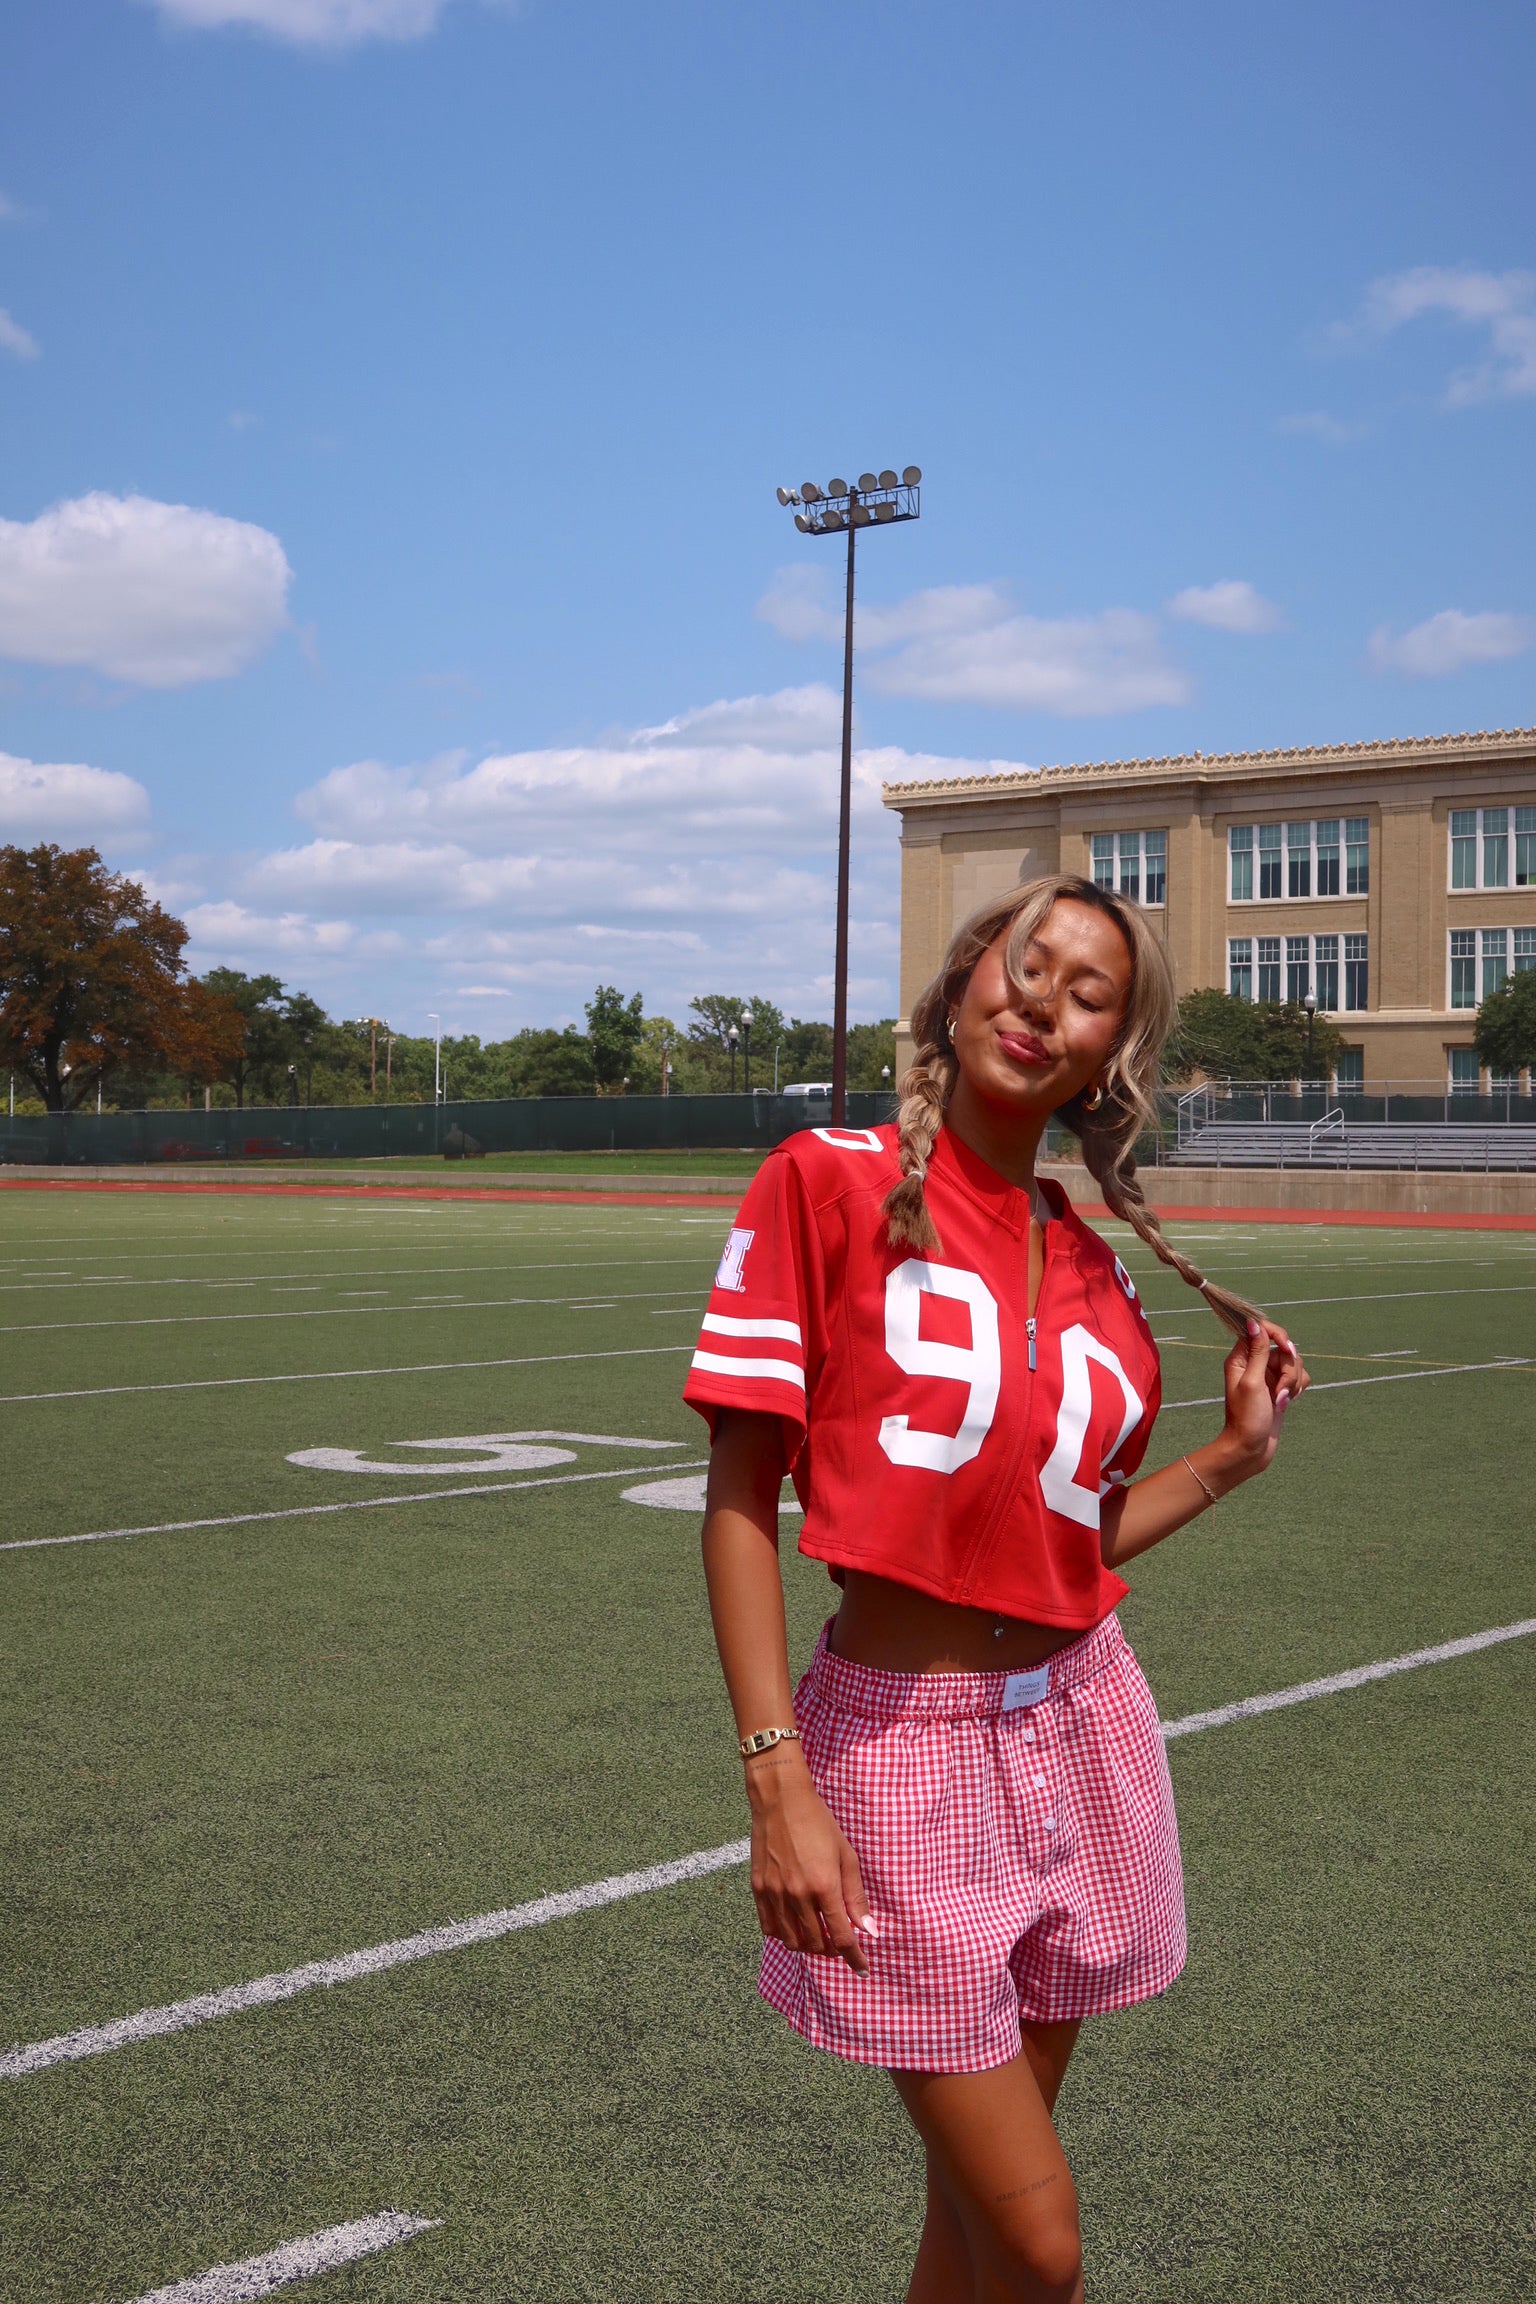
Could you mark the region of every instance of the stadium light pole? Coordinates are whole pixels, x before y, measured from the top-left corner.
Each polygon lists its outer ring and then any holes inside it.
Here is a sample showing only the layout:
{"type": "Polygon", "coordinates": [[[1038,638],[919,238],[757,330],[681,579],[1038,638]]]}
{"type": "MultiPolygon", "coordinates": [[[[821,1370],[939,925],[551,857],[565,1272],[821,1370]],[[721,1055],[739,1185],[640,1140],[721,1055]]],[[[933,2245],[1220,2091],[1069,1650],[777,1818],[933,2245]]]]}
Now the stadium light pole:
{"type": "Polygon", "coordinates": [[[823,491],[816,482],[803,482],[798,490],[777,489],[780,506],[793,507],[796,527],[802,534],[847,534],[841,772],[834,987],[832,1124],[844,1125],[846,1118],[848,925],[851,812],[851,772],[855,570],[855,540],[858,529],[919,518],[921,469],[911,464],[898,475],[893,469],[863,473],[855,485],[834,477],[823,491]]]}

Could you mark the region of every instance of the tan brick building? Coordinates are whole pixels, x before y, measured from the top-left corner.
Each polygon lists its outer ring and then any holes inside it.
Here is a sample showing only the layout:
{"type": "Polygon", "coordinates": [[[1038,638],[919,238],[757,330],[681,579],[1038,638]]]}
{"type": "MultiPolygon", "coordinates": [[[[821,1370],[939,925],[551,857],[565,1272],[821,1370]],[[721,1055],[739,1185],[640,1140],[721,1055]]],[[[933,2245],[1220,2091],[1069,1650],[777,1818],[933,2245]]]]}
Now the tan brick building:
{"type": "Polygon", "coordinates": [[[1344,1034],[1349,1054],[1339,1076],[1375,1086],[1386,1080],[1477,1084],[1470,1032],[1476,1004],[1512,969],[1536,965],[1536,729],[1300,749],[1075,765],[885,786],[884,800],[903,820],[900,1061],[906,1061],[909,1005],[935,970],[952,929],[982,900],[1042,871],[1072,871],[1135,895],[1160,923],[1181,990],[1218,985],[1253,998],[1301,998],[1310,987],[1344,1034]]]}

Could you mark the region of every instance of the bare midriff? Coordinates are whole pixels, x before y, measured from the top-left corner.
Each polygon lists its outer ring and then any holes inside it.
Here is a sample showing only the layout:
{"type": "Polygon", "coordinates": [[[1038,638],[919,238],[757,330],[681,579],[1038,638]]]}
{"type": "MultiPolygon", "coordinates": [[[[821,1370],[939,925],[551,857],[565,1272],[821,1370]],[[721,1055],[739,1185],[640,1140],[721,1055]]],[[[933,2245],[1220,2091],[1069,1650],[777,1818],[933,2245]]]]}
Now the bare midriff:
{"type": "Polygon", "coordinates": [[[846,1570],[842,1601],[829,1636],[829,1646],[839,1657],[879,1670],[922,1674],[1028,1670],[1082,1636],[1081,1631],[1003,1617],[988,1611],[941,1600],[885,1577],[850,1568],[846,1570]]]}

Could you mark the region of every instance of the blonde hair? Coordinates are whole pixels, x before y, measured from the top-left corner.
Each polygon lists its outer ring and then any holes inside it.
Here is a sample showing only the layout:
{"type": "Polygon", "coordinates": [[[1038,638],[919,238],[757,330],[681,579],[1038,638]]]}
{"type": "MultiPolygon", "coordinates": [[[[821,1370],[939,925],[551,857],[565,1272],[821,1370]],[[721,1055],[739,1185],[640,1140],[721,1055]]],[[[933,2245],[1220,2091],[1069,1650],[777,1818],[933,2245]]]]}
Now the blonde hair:
{"type": "Polygon", "coordinates": [[[925,1174],[960,1070],[947,1023],[982,955],[1007,931],[1005,964],[1011,982],[1021,984],[1027,949],[1056,903],[1066,898],[1100,911],[1117,925],[1130,951],[1133,973],[1126,1013],[1101,1082],[1102,1101],[1092,1110],[1081,1093],[1054,1114],[1079,1138],[1083,1161],[1112,1213],[1130,1225],[1157,1257],[1203,1294],[1216,1316],[1238,1337],[1259,1314],[1247,1301],[1210,1281],[1166,1238],[1137,1178],[1134,1147],[1143,1129],[1156,1123],[1160,1058],[1176,1014],[1173,976],[1162,944],[1138,906],[1080,877],[1058,874],[1031,881],[982,906],[956,931],[939,972],[911,1009],[914,1060],[899,1082],[898,1132],[901,1179],[884,1201],[891,1244],[931,1250],[942,1246],[924,1195],[925,1174]]]}

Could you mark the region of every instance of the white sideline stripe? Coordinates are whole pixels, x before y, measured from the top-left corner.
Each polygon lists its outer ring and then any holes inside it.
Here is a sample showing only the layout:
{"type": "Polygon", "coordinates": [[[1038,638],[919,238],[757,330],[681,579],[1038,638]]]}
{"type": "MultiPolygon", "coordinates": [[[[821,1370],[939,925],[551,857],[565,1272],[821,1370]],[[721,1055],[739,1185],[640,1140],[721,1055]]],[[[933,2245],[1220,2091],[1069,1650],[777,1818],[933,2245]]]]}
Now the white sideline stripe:
{"type": "Polygon", "coordinates": [[[1162,1730],[1165,1741],[1355,1688],[1430,1664],[1453,1659],[1536,1633],[1536,1618],[1531,1618],[1300,1684],[1278,1692],[1241,1699],[1230,1704],[1164,1724],[1162,1730]]]}
{"type": "MultiPolygon", "coordinates": [[[[338,1958],[312,1962],[237,1985],[0,2053],[0,2079],[23,2076],[64,2062],[79,2060],[256,2007],[271,2005],[318,1986],[342,1982],[510,1934],[747,1862],[751,1841],[745,1838],[659,1865],[602,1880],[462,1922],[449,1923],[338,1958]]],[[[1178,1737],[1336,1692],[1536,1633],[1535,1617],[1184,1718],[1163,1727],[1164,1738],[1178,1737]]]]}
{"type": "Polygon", "coordinates": [[[603,1349],[594,1351],[534,1355],[329,1371],[281,1373],[57,1390],[27,1394],[0,1395],[0,1404],[10,1404],[238,1386],[357,1379],[405,1374],[451,1372],[665,1354],[689,1351],[687,1343],[665,1346],[603,1349]]]}
{"type": "MultiPolygon", "coordinates": [[[[1532,1358],[1511,1356],[1488,1362],[1406,1371],[1399,1371],[1358,1379],[1331,1380],[1310,1384],[1308,1393],[1370,1385],[1437,1378],[1473,1372],[1533,1366],[1532,1358]]],[[[1225,1405],[1224,1396],[1211,1396],[1200,1399],[1164,1402],[1159,1413],[1199,1406],[1225,1405]]]]}
{"type": "Polygon", "coordinates": [[[275,2004],[313,1988],[346,1982],[439,1954],[499,1939],[503,1936],[713,1873],[747,1861],[751,1842],[745,1838],[657,1865],[608,1878],[460,1922],[450,1923],[333,1959],[317,1961],[215,1992],[147,2010],[106,2024],[89,2027],[0,2055],[0,2078],[17,2077],[60,2063],[85,2058],[253,2008],[275,2004]]]}
{"type": "Polygon", "coordinates": [[[780,1381],[805,1391],[804,1370],[796,1363],[781,1359],[740,1357],[696,1350],[691,1364],[694,1369],[739,1378],[780,1381]]]}
{"type": "MultiPolygon", "coordinates": [[[[1266,1309],[1295,1308],[1315,1306],[1448,1297],[1476,1296],[1491,1294],[1536,1292],[1536,1284],[1509,1284],[1461,1289],[1417,1289],[1408,1291],[1369,1292],[1307,1299],[1277,1300],[1266,1309]]],[[[1183,1304],[1146,1312],[1148,1318],[1182,1316],[1187,1307],[1183,1304]]]]}
{"type": "Polygon", "coordinates": [[[260,2255],[216,2267],[140,2297],[135,2304],[246,2304],[290,2285],[357,2260],[440,2225],[441,2221],[388,2212],[325,2229],[260,2255]]]}
{"type": "Polygon", "coordinates": [[[732,1338],[770,1338],[800,1344],[804,1341],[799,1323],[787,1320],[770,1318],[746,1318],[708,1312],[703,1318],[702,1329],[732,1338]]]}
{"type": "MultiPolygon", "coordinates": [[[[0,1334],[37,1334],[107,1330],[147,1326],[255,1323],[280,1320],[397,1315],[421,1317],[462,1314],[483,1309],[532,1308],[613,1308],[616,1299],[601,1296],[601,1292],[589,1291],[570,1298],[523,1297],[378,1304],[351,1303],[326,1307],[140,1316],[116,1319],[0,1324],[0,1334]]],[[[320,1287],[320,1282],[304,1282],[303,1290],[320,1287]]]]}
{"type": "MultiPolygon", "coordinates": [[[[9,1540],[0,1544],[0,1550],[45,1548],[150,1535],[278,1521],[462,1497],[474,1497],[517,1490],[622,1478],[655,1469],[653,1465],[575,1474],[561,1474],[521,1480],[449,1487],[433,1491],[416,1490],[407,1494],[337,1501],[231,1515],[36,1539],[9,1540]]],[[[678,1471],[707,1470],[707,1463],[675,1466],[678,1471]]]]}

